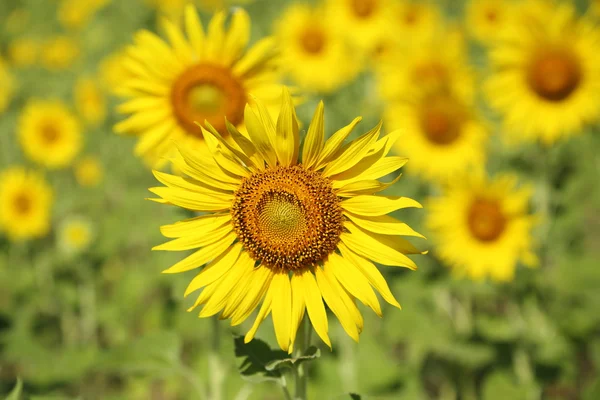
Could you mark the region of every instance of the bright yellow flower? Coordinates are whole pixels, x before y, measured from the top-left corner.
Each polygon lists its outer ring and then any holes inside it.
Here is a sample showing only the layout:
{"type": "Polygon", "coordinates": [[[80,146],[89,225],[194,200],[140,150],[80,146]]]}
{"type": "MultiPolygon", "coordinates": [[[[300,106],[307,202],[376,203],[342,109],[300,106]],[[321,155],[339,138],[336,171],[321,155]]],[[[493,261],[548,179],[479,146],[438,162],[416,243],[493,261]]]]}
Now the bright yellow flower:
{"type": "Polygon", "coordinates": [[[585,125],[597,121],[600,117],[600,103],[590,100],[600,98],[600,59],[597,54],[600,43],[600,32],[589,20],[576,18],[573,6],[563,2],[553,7],[544,2],[531,1],[521,7],[516,19],[506,31],[491,53],[492,73],[485,85],[486,96],[491,106],[504,116],[506,137],[508,141],[539,141],[549,145],[561,139],[581,132],[585,125]]]}
{"type": "Polygon", "coordinates": [[[39,51],[39,45],[35,40],[23,37],[25,38],[19,38],[9,43],[8,50],[8,56],[12,65],[19,67],[25,67],[30,66],[36,63],[39,51]]]}
{"type": "Polygon", "coordinates": [[[400,169],[408,160],[387,155],[398,135],[397,131],[379,138],[381,124],[350,143],[343,144],[360,118],[338,131],[325,142],[323,102],[319,104],[305,137],[302,152],[294,107],[287,91],[278,118],[275,122],[261,102],[245,108],[248,137],[229,126],[233,144],[227,141],[209,125],[203,132],[212,157],[179,147],[180,155],[173,159],[186,178],[155,171],[155,177],[166,186],[149,189],[160,198],[153,200],[208,214],[161,227],[162,235],[174,239],[154,249],[172,251],[196,249],[194,253],[167,269],[165,273],[178,273],[203,267],[186,289],[185,296],[203,288],[192,309],[202,304],[201,318],[221,313],[220,318],[230,318],[232,326],[240,324],[263,302],[254,323],[244,339],[251,341],[261,323],[271,312],[279,346],[286,351],[292,351],[298,327],[306,311],[318,336],[331,347],[324,301],[337,317],[348,334],[358,342],[364,319],[355,304],[357,299],[381,316],[381,309],[375,290],[390,304],[399,307],[384,278],[373,263],[416,269],[416,264],[405,255],[422,253],[400,236],[420,236],[407,225],[386,214],[406,207],[422,207],[415,200],[404,197],[374,195],[395,182],[383,183],[379,179],[400,169]]]}
{"type": "Polygon", "coordinates": [[[18,130],[19,140],[26,156],[33,161],[51,169],[66,167],[70,165],[82,146],[82,138],[80,124],[64,103],[57,101],[30,100],[21,112],[18,130]]]}
{"type": "Polygon", "coordinates": [[[98,186],[102,181],[104,173],[103,167],[100,161],[95,157],[91,156],[87,156],[75,163],[74,169],[75,177],[79,185],[86,187],[91,187],[98,186]]]}
{"type": "Polygon", "coordinates": [[[458,275],[465,275],[473,279],[491,278],[500,281],[509,281],[513,279],[517,263],[521,262],[528,266],[536,266],[537,258],[533,252],[533,242],[531,231],[535,224],[535,218],[528,213],[528,204],[531,197],[531,191],[528,187],[517,188],[517,178],[511,175],[502,175],[490,180],[482,174],[472,174],[462,179],[454,179],[443,195],[431,199],[428,203],[430,212],[427,217],[427,224],[433,235],[437,244],[437,255],[444,261],[449,264],[458,275]]]}
{"type": "Polygon", "coordinates": [[[41,59],[44,66],[50,70],[60,70],[68,68],[73,64],[79,55],[79,47],[75,41],[67,36],[58,36],[51,39],[42,46],[41,59]]]}
{"type": "Polygon", "coordinates": [[[121,91],[120,85],[125,81],[135,76],[129,71],[125,65],[125,61],[127,58],[126,50],[119,50],[111,54],[110,54],[101,61],[99,71],[101,81],[105,89],[116,94],[121,91]]]}
{"type": "Polygon", "coordinates": [[[476,40],[485,44],[490,44],[498,39],[506,25],[509,24],[513,14],[514,5],[511,1],[501,0],[470,0],[467,5],[466,14],[466,21],[468,28],[472,35],[476,40]]]}
{"type": "Polygon", "coordinates": [[[52,190],[41,174],[14,166],[3,171],[0,175],[0,228],[10,239],[15,241],[46,236],[50,227],[50,213],[53,200],[52,190]]]}
{"type": "Polygon", "coordinates": [[[79,29],[86,25],[97,11],[110,2],[110,0],[87,0],[83,1],[79,0],[61,0],[58,11],[58,21],[65,27],[71,29],[79,29]]]}
{"type": "Polygon", "coordinates": [[[70,217],[62,222],[59,226],[57,232],[57,243],[60,250],[67,254],[72,255],[80,253],[88,249],[94,237],[94,233],[91,221],[89,219],[81,217],[70,217]]]}
{"type": "Polygon", "coordinates": [[[391,20],[389,10],[392,4],[390,0],[327,0],[326,5],[329,14],[327,20],[336,29],[344,33],[345,36],[350,39],[351,43],[361,49],[372,50],[377,46],[382,38],[391,35],[391,20]]]}
{"type": "Polygon", "coordinates": [[[348,45],[341,32],[330,26],[325,17],[326,13],[321,9],[315,9],[305,4],[294,4],[289,7],[278,21],[275,27],[275,31],[282,54],[282,67],[298,86],[304,90],[325,93],[330,93],[355,78],[362,66],[355,53],[348,45]]]}
{"type": "Polygon", "coordinates": [[[390,9],[392,24],[395,30],[394,35],[399,38],[405,47],[418,47],[423,43],[431,40],[431,38],[438,34],[440,28],[444,26],[442,15],[438,7],[430,2],[421,2],[413,0],[400,0],[394,7],[390,9]]]}
{"type": "Polygon", "coordinates": [[[427,93],[443,90],[459,97],[465,102],[473,103],[475,95],[474,77],[468,63],[466,45],[463,35],[459,31],[452,30],[443,32],[435,36],[429,41],[410,51],[400,51],[386,57],[385,62],[377,70],[378,88],[381,96],[386,100],[393,101],[397,100],[412,101],[427,93]]]}
{"type": "Polygon", "coordinates": [[[396,143],[395,148],[399,153],[407,155],[411,161],[409,168],[416,173],[420,174],[425,179],[444,182],[467,170],[481,168],[485,162],[485,153],[488,136],[485,126],[474,113],[474,109],[457,97],[450,95],[446,92],[434,92],[423,96],[414,102],[400,102],[390,103],[386,111],[386,123],[393,129],[398,129],[404,133],[401,140],[396,143]]]}
{"type": "Polygon", "coordinates": [[[244,103],[253,96],[271,102],[277,102],[282,92],[274,69],[276,60],[273,39],[269,37],[262,39],[246,51],[250,33],[250,20],[246,12],[240,9],[234,11],[229,29],[224,29],[225,13],[218,13],[214,15],[205,34],[195,9],[191,6],[186,8],[185,23],[187,39],[179,28],[167,19],[161,20],[170,43],[147,31],[142,31],[135,35],[136,44],[129,49],[126,65],[132,76],[122,84],[124,94],[129,100],[119,107],[120,112],[131,114],[129,118],[115,126],[117,133],[135,134],[140,137],[134,152],[156,166],[174,151],[173,141],[201,151],[205,146],[200,130],[195,123],[207,120],[222,134],[226,134],[225,119],[239,127],[243,125],[244,103]]]}
{"type": "Polygon", "coordinates": [[[6,109],[12,97],[14,89],[14,84],[12,76],[7,69],[6,65],[0,57],[0,114],[6,109]]]}
{"type": "Polygon", "coordinates": [[[74,88],[74,96],[76,109],[86,122],[92,125],[97,125],[103,122],[106,117],[106,100],[104,95],[97,83],[95,79],[87,78],[79,78],[74,88]]]}

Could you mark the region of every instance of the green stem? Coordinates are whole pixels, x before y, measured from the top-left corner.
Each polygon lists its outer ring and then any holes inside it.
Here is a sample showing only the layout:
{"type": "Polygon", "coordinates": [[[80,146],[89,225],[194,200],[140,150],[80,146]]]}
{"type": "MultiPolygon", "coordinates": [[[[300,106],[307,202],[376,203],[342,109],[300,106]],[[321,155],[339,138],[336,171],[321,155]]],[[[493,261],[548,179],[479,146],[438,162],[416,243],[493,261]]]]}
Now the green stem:
{"type": "MultiPolygon", "coordinates": [[[[295,366],[294,365],[295,388],[295,400],[307,400],[308,375],[308,363],[303,363],[295,366]]],[[[295,357],[299,357],[303,355],[310,345],[312,331],[307,316],[305,316],[300,325],[296,339],[295,357]]]]}
{"type": "Polygon", "coordinates": [[[220,346],[220,326],[218,318],[212,318],[211,346],[208,358],[210,382],[209,383],[209,389],[210,399],[215,400],[222,400],[222,385],[225,374],[224,375],[223,365],[221,361],[219,352],[220,346]]]}

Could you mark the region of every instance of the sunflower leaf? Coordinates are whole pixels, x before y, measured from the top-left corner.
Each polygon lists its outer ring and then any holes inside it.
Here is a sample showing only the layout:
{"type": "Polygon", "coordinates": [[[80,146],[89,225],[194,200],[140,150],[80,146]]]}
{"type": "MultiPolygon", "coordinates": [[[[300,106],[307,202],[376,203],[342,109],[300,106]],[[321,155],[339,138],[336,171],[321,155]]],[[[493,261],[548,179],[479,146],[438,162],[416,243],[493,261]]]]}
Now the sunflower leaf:
{"type": "Polygon", "coordinates": [[[285,351],[271,349],[268,344],[259,339],[254,339],[248,343],[244,343],[244,336],[234,337],[234,348],[236,357],[242,358],[242,362],[238,368],[243,378],[255,382],[269,380],[280,382],[282,376],[281,372],[277,370],[268,370],[266,366],[275,361],[284,359],[288,356],[285,351]]]}
{"type": "Polygon", "coordinates": [[[286,358],[272,361],[268,363],[265,367],[268,371],[277,370],[275,369],[291,368],[295,365],[299,365],[303,362],[308,361],[319,358],[321,354],[320,350],[315,346],[310,346],[305,352],[302,356],[297,357],[293,358],[286,358]]]}
{"type": "Polygon", "coordinates": [[[21,397],[21,395],[23,384],[20,378],[17,378],[17,381],[14,388],[13,389],[8,395],[5,400],[19,400],[21,397]]]}

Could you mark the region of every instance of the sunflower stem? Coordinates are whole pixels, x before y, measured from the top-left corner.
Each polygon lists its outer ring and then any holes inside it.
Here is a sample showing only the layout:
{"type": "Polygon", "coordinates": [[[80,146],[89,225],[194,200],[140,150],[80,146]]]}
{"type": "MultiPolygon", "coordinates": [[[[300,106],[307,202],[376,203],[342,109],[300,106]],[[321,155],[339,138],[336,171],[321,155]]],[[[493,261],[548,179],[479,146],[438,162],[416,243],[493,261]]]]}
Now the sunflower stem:
{"type": "MultiPolygon", "coordinates": [[[[307,400],[308,374],[308,363],[303,363],[298,365],[294,365],[295,389],[295,400],[307,400]]],[[[296,343],[295,356],[299,357],[303,355],[310,345],[311,337],[311,333],[310,324],[307,317],[305,316],[302,321],[296,337],[296,343]]]]}
{"type": "Polygon", "coordinates": [[[222,400],[222,386],[224,375],[223,365],[221,361],[219,352],[220,348],[220,325],[217,317],[212,318],[211,335],[211,346],[208,358],[209,372],[209,398],[212,400],[222,400]]]}

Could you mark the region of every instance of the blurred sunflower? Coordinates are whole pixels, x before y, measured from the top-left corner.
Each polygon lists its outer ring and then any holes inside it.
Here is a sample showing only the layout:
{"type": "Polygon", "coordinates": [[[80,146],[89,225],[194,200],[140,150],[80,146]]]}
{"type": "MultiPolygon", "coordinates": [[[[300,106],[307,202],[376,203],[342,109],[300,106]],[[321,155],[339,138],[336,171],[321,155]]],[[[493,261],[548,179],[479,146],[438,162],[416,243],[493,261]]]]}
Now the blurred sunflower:
{"type": "Polygon", "coordinates": [[[48,233],[50,226],[50,211],[53,199],[52,189],[41,174],[16,166],[12,166],[0,173],[0,230],[5,232],[10,240],[23,240],[33,238],[42,237],[48,233]]]}
{"type": "Polygon", "coordinates": [[[79,29],[85,26],[98,10],[109,3],[112,0],[88,0],[84,1],[76,0],[61,0],[58,10],[58,20],[65,28],[72,29],[79,29]]]}
{"type": "Polygon", "coordinates": [[[530,267],[537,265],[537,258],[533,251],[533,242],[531,231],[535,224],[535,217],[528,213],[528,204],[532,191],[527,187],[517,188],[517,178],[511,175],[503,175],[491,180],[482,174],[471,174],[462,179],[454,179],[442,196],[428,200],[429,212],[426,223],[437,243],[437,253],[441,259],[449,264],[457,274],[467,276],[473,279],[481,279],[487,277],[500,281],[509,281],[513,279],[517,263],[521,262],[530,267]]]}
{"type": "Polygon", "coordinates": [[[504,28],[510,21],[514,6],[512,2],[504,0],[470,0],[467,5],[466,12],[466,24],[474,39],[485,44],[490,44],[497,40],[504,28]]]}
{"type": "Polygon", "coordinates": [[[398,129],[403,132],[403,140],[396,142],[395,149],[401,154],[406,154],[411,160],[410,167],[426,179],[444,182],[468,170],[482,168],[485,162],[485,150],[488,138],[487,132],[483,123],[479,121],[472,108],[457,97],[450,95],[446,92],[436,92],[422,96],[419,100],[412,102],[402,102],[390,103],[386,111],[386,123],[393,129],[398,129]]]}
{"type": "Polygon", "coordinates": [[[141,136],[135,148],[136,155],[144,157],[151,165],[158,166],[174,149],[173,142],[200,150],[205,147],[200,130],[194,123],[208,120],[221,134],[226,135],[225,118],[237,127],[243,124],[244,105],[247,99],[253,96],[272,102],[278,101],[281,89],[275,70],[274,40],[269,37],[262,39],[246,52],[250,31],[250,21],[246,12],[240,8],[234,11],[229,31],[223,28],[225,14],[218,13],[211,19],[206,36],[196,10],[191,6],[187,6],[185,14],[185,25],[188,38],[170,21],[161,19],[171,45],[148,31],[141,31],[135,36],[136,44],[129,49],[125,65],[132,76],[123,82],[124,95],[130,99],[119,107],[120,112],[132,114],[128,119],[116,125],[115,130],[119,133],[128,133],[141,136]]]}
{"type": "Polygon", "coordinates": [[[26,156],[33,161],[52,169],[66,167],[70,165],[82,146],[82,137],[79,123],[63,102],[57,101],[30,100],[21,112],[18,129],[19,140],[26,156]]]}
{"type": "Polygon", "coordinates": [[[79,47],[75,40],[67,36],[58,36],[53,38],[52,38],[42,45],[41,50],[41,60],[44,67],[52,71],[67,69],[73,64],[79,55],[79,47]]]}
{"type": "Polygon", "coordinates": [[[378,45],[382,37],[390,35],[391,24],[389,12],[389,8],[392,4],[390,0],[327,0],[326,5],[328,13],[328,17],[327,21],[334,25],[334,28],[344,33],[351,43],[361,49],[372,50],[378,45]]]}
{"type": "Polygon", "coordinates": [[[66,219],[58,226],[57,233],[57,244],[60,250],[66,254],[71,255],[78,254],[88,249],[93,239],[94,235],[93,227],[91,221],[86,218],[74,216],[66,219]]]}
{"type": "Polygon", "coordinates": [[[23,37],[14,40],[10,42],[7,50],[8,58],[11,64],[16,67],[26,67],[31,66],[36,63],[39,51],[39,46],[37,42],[30,38],[23,37]]]}
{"type": "Polygon", "coordinates": [[[12,97],[14,89],[14,85],[12,76],[7,69],[7,67],[2,58],[0,58],[0,114],[6,109],[12,97]]]}
{"type": "Polygon", "coordinates": [[[75,106],[82,119],[91,125],[97,125],[105,120],[106,116],[106,100],[103,93],[96,80],[91,78],[79,78],[74,88],[74,92],[75,106]]]}
{"type": "Polygon", "coordinates": [[[127,54],[126,50],[120,49],[105,57],[100,63],[99,72],[100,80],[105,90],[117,94],[122,90],[120,87],[121,83],[129,79],[134,77],[134,76],[125,65],[125,61],[127,58],[127,54]]]}
{"type": "Polygon", "coordinates": [[[274,122],[261,102],[246,107],[245,114],[249,138],[241,134],[231,125],[227,125],[235,144],[228,143],[211,125],[203,130],[212,158],[196,153],[183,146],[179,148],[180,156],[173,160],[187,177],[183,178],[155,171],[156,178],[166,186],[149,189],[161,198],[153,200],[209,214],[162,227],[163,236],[175,239],[154,249],[173,251],[201,248],[164,272],[169,273],[185,272],[208,264],[189,284],[185,295],[204,288],[191,309],[204,304],[199,317],[208,317],[221,312],[220,318],[230,318],[233,326],[246,320],[262,300],[262,306],[245,340],[252,340],[261,322],[272,312],[277,341],[283,350],[292,351],[297,330],[306,310],[317,333],[329,347],[328,324],[323,299],[352,338],[358,340],[364,321],[355,303],[356,298],[381,316],[381,308],[373,287],[391,304],[399,307],[384,278],[372,262],[416,269],[416,264],[405,255],[422,253],[400,236],[421,236],[405,224],[385,214],[407,207],[420,207],[419,203],[406,197],[376,196],[375,193],[395,183],[381,183],[378,179],[396,171],[405,164],[406,158],[386,156],[398,135],[394,133],[379,138],[381,124],[352,142],[342,145],[360,119],[358,118],[325,141],[322,103],[318,106],[305,138],[300,162],[299,135],[294,108],[290,96],[286,91],[278,120],[274,122]]]}
{"type": "Polygon", "coordinates": [[[148,5],[157,9],[160,14],[172,20],[180,20],[184,15],[185,7],[189,5],[195,5],[200,9],[207,12],[214,12],[226,9],[228,7],[239,5],[246,5],[255,1],[253,0],[146,0],[148,5]]]}
{"type": "Polygon", "coordinates": [[[384,62],[376,71],[380,95],[386,100],[406,100],[411,101],[427,93],[443,90],[451,93],[470,103],[474,100],[475,95],[473,74],[468,64],[466,46],[463,35],[459,31],[452,30],[436,36],[418,48],[411,51],[400,51],[386,57],[384,62]]]}
{"type": "Polygon", "coordinates": [[[74,171],[75,177],[78,184],[84,187],[93,187],[99,185],[103,178],[103,168],[99,158],[92,156],[85,156],[74,164],[74,171]]]}
{"type": "Polygon", "coordinates": [[[320,8],[313,8],[306,4],[292,4],[276,23],[275,31],[282,54],[282,67],[298,86],[304,90],[325,93],[329,93],[352,80],[361,71],[361,64],[357,58],[357,54],[350,48],[339,30],[332,27],[325,18],[326,12],[320,8]]]}
{"type": "Polygon", "coordinates": [[[418,47],[423,43],[431,40],[432,37],[438,34],[439,28],[444,26],[442,15],[438,7],[434,4],[430,2],[420,2],[412,0],[403,0],[398,2],[389,10],[395,31],[395,35],[400,38],[405,47],[418,47]]]}
{"type": "Polygon", "coordinates": [[[584,18],[576,20],[574,6],[562,2],[553,7],[543,2],[531,1],[520,7],[516,20],[507,28],[506,32],[491,53],[492,73],[485,85],[485,90],[489,104],[503,115],[508,141],[540,141],[548,145],[562,138],[577,134],[587,124],[598,120],[600,116],[600,103],[590,100],[600,98],[600,59],[596,56],[600,43],[600,33],[592,23],[584,18]]]}

